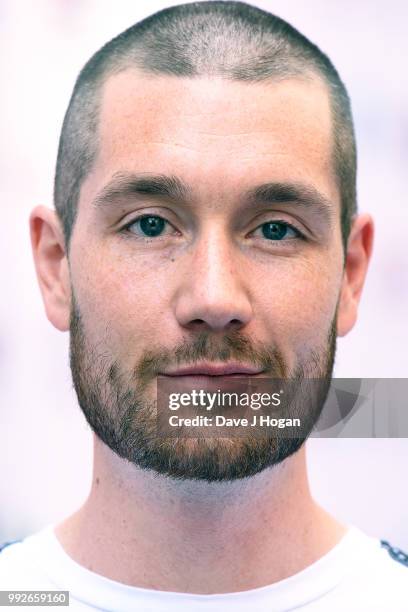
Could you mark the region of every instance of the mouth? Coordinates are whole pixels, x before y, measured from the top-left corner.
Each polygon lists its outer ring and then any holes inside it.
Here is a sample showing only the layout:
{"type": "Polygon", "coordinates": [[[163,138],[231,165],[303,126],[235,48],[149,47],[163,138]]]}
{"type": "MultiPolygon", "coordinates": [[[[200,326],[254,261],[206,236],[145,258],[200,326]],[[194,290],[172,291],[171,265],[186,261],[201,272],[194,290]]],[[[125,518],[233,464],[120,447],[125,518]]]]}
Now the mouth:
{"type": "Polygon", "coordinates": [[[168,370],[160,374],[161,376],[176,377],[192,377],[196,378],[221,377],[225,376],[232,377],[241,377],[256,376],[262,373],[264,370],[248,365],[234,362],[219,364],[207,362],[203,362],[193,365],[195,366],[185,366],[172,370],[168,370]]]}
{"type": "Polygon", "coordinates": [[[194,390],[198,389],[211,392],[216,392],[222,390],[225,392],[246,392],[249,380],[254,377],[261,377],[265,370],[246,364],[235,362],[224,363],[204,362],[179,367],[176,369],[169,369],[159,374],[159,378],[166,379],[162,391],[174,393],[190,393],[194,390]]]}

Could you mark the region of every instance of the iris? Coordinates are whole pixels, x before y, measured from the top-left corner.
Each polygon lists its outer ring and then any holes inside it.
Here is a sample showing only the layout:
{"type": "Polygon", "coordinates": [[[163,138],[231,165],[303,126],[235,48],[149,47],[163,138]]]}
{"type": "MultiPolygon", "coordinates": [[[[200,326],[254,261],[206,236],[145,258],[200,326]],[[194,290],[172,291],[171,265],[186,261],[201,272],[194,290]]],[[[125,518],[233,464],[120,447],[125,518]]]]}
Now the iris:
{"type": "Polygon", "coordinates": [[[165,220],[160,217],[156,216],[147,216],[139,219],[140,228],[144,234],[150,237],[154,237],[160,235],[164,228],[165,224],[165,220]]]}
{"type": "Polygon", "coordinates": [[[262,232],[265,238],[272,240],[281,240],[286,237],[290,229],[287,224],[279,222],[269,222],[262,225],[262,232]]]}

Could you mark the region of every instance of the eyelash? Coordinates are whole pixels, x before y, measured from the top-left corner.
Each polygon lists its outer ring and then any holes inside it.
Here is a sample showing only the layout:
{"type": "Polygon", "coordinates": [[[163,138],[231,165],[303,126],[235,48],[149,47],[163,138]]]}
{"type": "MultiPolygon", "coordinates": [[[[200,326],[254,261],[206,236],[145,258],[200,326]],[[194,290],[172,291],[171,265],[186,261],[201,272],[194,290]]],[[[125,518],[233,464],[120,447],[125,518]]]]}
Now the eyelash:
{"type": "MultiPolygon", "coordinates": [[[[141,221],[145,218],[154,217],[163,220],[167,226],[169,226],[175,229],[171,222],[159,215],[153,214],[145,214],[133,219],[122,228],[119,232],[128,236],[131,235],[136,238],[149,242],[154,240],[156,241],[167,236],[163,235],[151,236],[136,235],[135,233],[130,231],[130,227],[141,221]]],[[[277,223],[285,226],[296,234],[296,236],[285,240],[269,240],[264,236],[264,241],[273,243],[288,242],[288,240],[307,240],[306,236],[294,225],[284,220],[278,219],[273,219],[273,220],[262,223],[253,230],[252,230],[251,234],[260,229],[269,223],[277,223]]]]}

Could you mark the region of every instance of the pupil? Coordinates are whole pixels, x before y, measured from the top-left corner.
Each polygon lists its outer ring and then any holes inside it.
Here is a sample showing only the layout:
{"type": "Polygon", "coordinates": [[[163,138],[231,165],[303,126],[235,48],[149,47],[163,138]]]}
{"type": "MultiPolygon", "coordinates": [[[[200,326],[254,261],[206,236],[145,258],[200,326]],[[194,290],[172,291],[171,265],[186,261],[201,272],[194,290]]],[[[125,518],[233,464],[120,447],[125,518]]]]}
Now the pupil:
{"type": "Polygon", "coordinates": [[[148,216],[150,217],[145,217],[140,220],[140,226],[142,231],[148,236],[153,237],[159,235],[163,231],[164,225],[164,221],[162,218],[154,216],[148,216]]]}
{"type": "Polygon", "coordinates": [[[286,235],[287,231],[287,227],[283,224],[276,222],[271,222],[269,223],[265,223],[262,228],[263,234],[265,238],[275,240],[280,240],[286,235]]]}

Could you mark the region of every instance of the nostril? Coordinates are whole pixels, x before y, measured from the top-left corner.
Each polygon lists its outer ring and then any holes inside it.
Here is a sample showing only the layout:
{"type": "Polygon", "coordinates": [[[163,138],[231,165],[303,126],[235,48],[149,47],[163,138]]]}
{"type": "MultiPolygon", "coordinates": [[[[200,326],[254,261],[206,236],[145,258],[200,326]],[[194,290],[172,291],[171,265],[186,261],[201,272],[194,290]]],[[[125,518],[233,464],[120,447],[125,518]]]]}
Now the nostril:
{"type": "Polygon", "coordinates": [[[236,318],[230,320],[227,326],[228,329],[232,330],[236,330],[241,328],[244,324],[242,321],[236,318]]]}
{"type": "Polygon", "coordinates": [[[207,325],[206,322],[204,320],[200,319],[193,319],[188,325],[188,327],[192,330],[199,330],[203,328],[204,326],[206,329],[207,325]]]}

